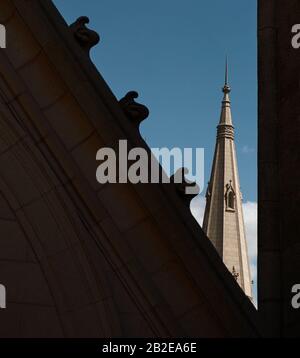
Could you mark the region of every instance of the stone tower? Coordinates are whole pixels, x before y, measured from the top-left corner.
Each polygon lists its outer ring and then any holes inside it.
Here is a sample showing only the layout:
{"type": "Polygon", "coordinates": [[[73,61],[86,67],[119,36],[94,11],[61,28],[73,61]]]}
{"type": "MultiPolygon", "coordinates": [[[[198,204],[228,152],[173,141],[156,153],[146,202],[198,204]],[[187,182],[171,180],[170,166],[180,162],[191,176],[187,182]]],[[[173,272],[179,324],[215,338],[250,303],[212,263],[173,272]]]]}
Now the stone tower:
{"type": "Polygon", "coordinates": [[[228,269],[233,275],[248,297],[252,298],[252,291],[244,224],[242,205],[242,195],[240,191],[240,187],[235,147],[234,138],[234,128],[232,122],[229,92],[230,94],[230,88],[228,84],[228,67],[226,60],[225,80],[225,84],[223,88],[224,97],[223,98],[220,120],[217,130],[217,138],[210,180],[207,190],[206,197],[206,205],[203,223],[203,229],[215,247],[228,269]]]}

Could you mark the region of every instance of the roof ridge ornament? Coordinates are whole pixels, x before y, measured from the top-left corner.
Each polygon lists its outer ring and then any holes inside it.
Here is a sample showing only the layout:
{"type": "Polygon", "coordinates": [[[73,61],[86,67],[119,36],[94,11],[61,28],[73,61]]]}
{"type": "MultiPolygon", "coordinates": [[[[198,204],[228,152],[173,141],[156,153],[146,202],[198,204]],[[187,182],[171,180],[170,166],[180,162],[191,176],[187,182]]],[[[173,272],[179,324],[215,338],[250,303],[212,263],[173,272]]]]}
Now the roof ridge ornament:
{"type": "Polygon", "coordinates": [[[190,180],[186,179],[185,175],[189,173],[189,170],[186,168],[179,168],[171,177],[169,182],[174,183],[177,192],[183,201],[185,205],[189,207],[190,205],[191,200],[199,194],[199,187],[196,182],[188,181],[190,180]],[[192,192],[195,192],[193,193],[188,193],[187,187],[188,188],[193,188],[192,192]]]}
{"type": "Polygon", "coordinates": [[[89,55],[91,48],[98,44],[100,40],[100,37],[97,32],[86,27],[86,25],[90,22],[89,18],[85,16],[80,16],[75,22],[70,25],[70,28],[72,32],[75,39],[83,50],[89,55]]]}
{"type": "Polygon", "coordinates": [[[135,99],[139,97],[139,96],[138,92],[134,91],[129,91],[119,102],[124,113],[128,119],[129,119],[138,127],[142,121],[146,119],[149,115],[149,109],[144,105],[136,102],[135,99]]]}

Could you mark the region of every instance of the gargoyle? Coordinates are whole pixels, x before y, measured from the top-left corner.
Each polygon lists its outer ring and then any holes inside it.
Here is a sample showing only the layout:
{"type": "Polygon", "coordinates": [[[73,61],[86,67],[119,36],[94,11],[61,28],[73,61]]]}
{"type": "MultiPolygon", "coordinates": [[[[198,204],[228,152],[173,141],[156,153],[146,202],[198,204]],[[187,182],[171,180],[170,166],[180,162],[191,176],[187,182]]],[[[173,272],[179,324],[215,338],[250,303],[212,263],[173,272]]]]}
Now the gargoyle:
{"type": "Polygon", "coordinates": [[[141,122],[146,119],[149,115],[149,111],[147,107],[141,104],[138,103],[133,99],[138,98],[138,93],[134,91],[129,91],[119,102],[127,118],[129,119],[138,127],[141,122]]]}
{"type": "Polygon", "coordinates": [[[85,51],[88,55],[89,53],[91,48],[99,43],[100,39],[100,37],[97,32],[94,31],[87,28],[85,25],[89,23],[89,18],[85,16],[82,16],[77,19],[74,23],[70,25],[70,28],[72,32],[74,37],[79,44],[85,51]]]}
{"type": "Polygon", "coordinates": [[[176,173],[171,176],[171,182],[175,184],[176,190],[186,205],[189,207],[191,201],[194,197],[198,195],[199,191],[199,187],[195,182],[191,182],[189,181],[185,178],[185,174],[188,174],[188,169],[186,168],[181,168],[176,171],[176,173]]]}

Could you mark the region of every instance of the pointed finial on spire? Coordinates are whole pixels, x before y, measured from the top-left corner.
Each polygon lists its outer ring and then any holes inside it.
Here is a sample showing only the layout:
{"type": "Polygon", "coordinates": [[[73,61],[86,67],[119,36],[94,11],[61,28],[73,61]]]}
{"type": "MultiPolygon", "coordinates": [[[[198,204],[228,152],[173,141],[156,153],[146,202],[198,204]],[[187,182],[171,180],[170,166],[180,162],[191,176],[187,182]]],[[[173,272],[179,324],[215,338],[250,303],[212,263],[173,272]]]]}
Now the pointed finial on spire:
{"type": "Polygon", "coordinates": [[[228,85],[228,58],[226,54],[225,72],[225,86],[228,85]]]}
{"type": "MultiPolygon", "coordinates": [[[[230,105],[230,98],[229,94],[231,91],[231,89],[228,83],[228,60],[226,55],[225,68],[225,82],[222,91],[224,94],[222,102],[222,108],[220,120],[219,125],[228,125],[232,126],[231,112],[230,105]]],[[[222,130],[221,131],[223,134],[222,130]]]]}
{"type": "Polygon", "coordinates": [[[239,273],[237,272],[236,271],[234,265],[232,269],[232,274],[235,280],[237,281],[239,277],[239,273]]]}
{"type": "Polygon", "coordinates": [[[230,93],[231,90],[229,85],[228,84],[228,58],[226,54],[225,70],[225,82],[224,86],[222,90],[225,94],[230,93]]]}

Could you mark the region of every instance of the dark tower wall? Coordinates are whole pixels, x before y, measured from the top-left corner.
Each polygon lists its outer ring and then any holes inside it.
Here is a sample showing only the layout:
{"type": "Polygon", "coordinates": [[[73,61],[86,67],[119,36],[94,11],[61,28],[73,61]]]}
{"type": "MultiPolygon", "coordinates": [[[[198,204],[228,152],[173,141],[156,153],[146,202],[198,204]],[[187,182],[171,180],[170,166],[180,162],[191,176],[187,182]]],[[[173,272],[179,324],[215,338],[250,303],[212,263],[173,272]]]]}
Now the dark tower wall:
{"type": "Polygon", "coordinates": [[[258,40],[259,46],[258,64],[259,68],[259,151],[258,155],[259,173],[258,264],[258,275],[259,281],[258,294],[259,312],[269,323],[269,335],[295,336],[300,335],[300,310],[293,309],[291,303],[292,295],[291,290],[293,285],[300,284],[300,152],[300,49],[296,50],[291,46],[292,35],[292,25],[300,23],[300,2],[296,0],[260,0],[259,5],[258,40]]]}

